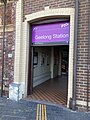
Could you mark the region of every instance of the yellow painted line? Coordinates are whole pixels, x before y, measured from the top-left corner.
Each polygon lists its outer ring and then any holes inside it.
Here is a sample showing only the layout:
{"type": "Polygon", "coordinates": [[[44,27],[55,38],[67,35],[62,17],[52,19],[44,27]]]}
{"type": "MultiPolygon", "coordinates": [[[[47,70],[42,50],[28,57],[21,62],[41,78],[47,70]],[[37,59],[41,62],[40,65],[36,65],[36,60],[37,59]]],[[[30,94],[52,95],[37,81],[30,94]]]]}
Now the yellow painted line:
{"type": "Polygon", "coordinates": [[[37,104],[37,111],[36,116],[36,120],[39,120],[39,116],[38,118],[39,114],[38,116],[39,110],[39,104],[37,104]]]}
{"type": "Polygon", "coordinates": [[[41,110],[41,105],[40,103],[39,114],[39,120],[43,120],[41,118],[41,114],[42,108],[41,110]]]}
{"type": "Polygon", "coordinates": [[[44,118],[44,105],[42,105],[42,120],[46,120],[44,118]]]}
{"type": "Polygon", "coordinates": [[[46,104],[45,107],[45,120],[47,120],[46,109],[46,104]]]}
{"type": "Polygon", "coordinates": [[[46,105],[41,104],[37,104],[37,109],[36,116],[36,120],[47,120],[46,111],[46,105]]]}

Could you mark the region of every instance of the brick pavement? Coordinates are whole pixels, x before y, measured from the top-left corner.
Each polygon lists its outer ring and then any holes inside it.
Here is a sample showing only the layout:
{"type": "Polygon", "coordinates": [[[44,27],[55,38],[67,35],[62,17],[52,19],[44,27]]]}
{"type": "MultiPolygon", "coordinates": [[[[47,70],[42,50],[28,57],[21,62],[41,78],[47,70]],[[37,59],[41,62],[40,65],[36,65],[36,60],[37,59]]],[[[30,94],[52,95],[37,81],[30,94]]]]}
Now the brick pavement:
{"type": "Polygon", "coordinates": [[[90,113],[80,112],[76,112],[69,110],[69,109],[58,106],[52,105],[46,104],[48,105],[43,105],[44,101],[41,105],[40,102],[33,102],[26,100],[21,100],[18,102],[12,101],[8,99],[4,98],[0,98],[0,120],[90,120],[90,113]]]}

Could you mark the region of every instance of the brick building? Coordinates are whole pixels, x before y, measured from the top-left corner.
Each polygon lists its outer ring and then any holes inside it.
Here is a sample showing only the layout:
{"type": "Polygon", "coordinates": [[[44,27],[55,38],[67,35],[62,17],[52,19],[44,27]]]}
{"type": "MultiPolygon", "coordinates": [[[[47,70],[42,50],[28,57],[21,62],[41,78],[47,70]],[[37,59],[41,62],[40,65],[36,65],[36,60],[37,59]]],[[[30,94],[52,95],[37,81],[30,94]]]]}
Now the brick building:
{"type": "MultiPolygon", "coordinates": [[[[85,1],[81,0],[28,0],[18,0],[17,2],[13,3],[12,2],[7,4],[7,8],[6,31],[5,47],[6,51],[5,56],[5,62],[7,76],[5,77],[11,82],[19,83],[23,85],[22,93],[25,98],[28,94],[32,94],[34,90],[33,91],[34,87],[35,87],[49,79],[53,78],[59,75],[60,77],[63,73],[61,72],[65,69],[64,74],[67,70],[68,77],[67,88],[65,91],[67,91],[66,100],[67,100],[66,104],[69,108],[70,103],[73,108],[74,104],[75,104],[78,109],[89,110],[90,104],[90,98],[89,91],[90,93],[89,82],[89,63],[89,54],[90,56],[89,44],[90,36],[89,31],[89,27],[90,1],[88,0],[85,1]],[[68,44],[59,42],[60,43],[55,44],[55,42],[51,44],[48,42],[47,44],[43,43],[44,44],[38,42],[33,44],[32,40],[33,28],[35,27],[49,24],[49,25],[58,23],[61,24],[62,22],[65,23],[69,22],[70,28],[69,36],[69,40],[68,44]],[[62,58],[61,56],[63,52],[65,55],[65,50],[68,51],[68,60],[67,60],[64,57],[63,61],[67,61],[66,62],[62,62],[62,58]],[[50,57],[49,61],[50,61],[49,65],[45,65],[47,64],[46,62],[48,58],[49,55],[50,57]],[[54,54],[59,53],[57,59],[55,64],[55,57],[57,57],[54,54]],[[66,70],[65,65],[69,67],[66,70]],[[14,47],[15,49],[15,55],[14,52],[14,47]],[[57,69],[55,67],[59,66],[57,69]],[[55,49],[57,49],[55,53],[55,49]],[[33,60],[32,58],[34,58],[34,62],[33,60]],[[42,76],[40,74],[41,72],[42,76]]],[[[0,5],[0,23],[0,38],[2,38],[2,16],[3,16],[1,11],[4,5],[0,5]]],[[[40,36],[36,38],[38,39],[45,39],[49,37],[43,35],[42,37],[40,36]]],[[[1,63],[1,55],[0,57],[0,65],[1,63]]],[[[1,45],[0,48],[1,50],[1,45]]]]}

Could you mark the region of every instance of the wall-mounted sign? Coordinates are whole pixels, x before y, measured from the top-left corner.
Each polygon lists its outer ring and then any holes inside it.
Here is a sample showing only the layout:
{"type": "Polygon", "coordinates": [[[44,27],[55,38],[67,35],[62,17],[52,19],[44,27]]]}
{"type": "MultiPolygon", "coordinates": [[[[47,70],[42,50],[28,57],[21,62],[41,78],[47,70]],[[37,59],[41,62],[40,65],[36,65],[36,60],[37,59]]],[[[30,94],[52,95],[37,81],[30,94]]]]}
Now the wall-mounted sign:
{"type": "Polygon", "coordinates": [[[56,23],[50,24],[40,25],[32,26],[32,43],[35,44],[50,44],[55,43],[53,44],[58,43],[68,43],[70,38],[70,23],[68,22],[59,22],[61,23],[56,23]]]}

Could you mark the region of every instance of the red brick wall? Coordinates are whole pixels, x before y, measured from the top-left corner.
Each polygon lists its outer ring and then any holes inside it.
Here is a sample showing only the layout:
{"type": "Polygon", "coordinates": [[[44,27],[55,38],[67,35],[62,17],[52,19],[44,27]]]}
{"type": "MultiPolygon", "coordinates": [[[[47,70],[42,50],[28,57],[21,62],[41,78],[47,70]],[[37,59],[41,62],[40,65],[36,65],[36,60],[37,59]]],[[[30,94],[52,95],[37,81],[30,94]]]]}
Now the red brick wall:
{"type": "MultiPolygon", "coordinates": [[[[13,31],[8,31],[8,32],[6,31],[5,35],[5,39],[4,44],[5,42],[4,47],[5,45],[4,49],[5,53],[4,58],[4,76],[7,81],[7,83],[11,83],[14,79],[14,56],[15,42],[15,11],[16,7],[15,9],[16,5],[13,3],[9,3],[11,4],[7,4],[6,13],[6,25],[9,25],[9,27],[12,23],[13,31]],[[9,59],[8,54],[12,54],[12,57],[10,58],[9,59]]],[[[2,43],[1,45],[2,41],[2,38],[0,40],[0,81],[1,83],[2,75],[2,71],[1,73],[2,69],[2,43]]],[[[0,6],[0,16],[2,19],[2,21],[0,25],[3,25],[3,6],[0,6]]],[[[0,33],[0,36],[1,38],[3,34],[4,33],[0,33]]]]}
{"type": "MultiPolygon", "coordinates": [[[[77,57],[78,55],[77,66],[77,100],[80,100],[87,101],[87,85],[88,69],[88,30],[89,32],[88,28],[89,29],[88,25],[89,25],[88,17],[90,13],[89,14],[90,5],[90,1],[88,0],[86,1],[80,1],[79,4],[79,22],[78,29],[79,27],[78,32],[78,50],[77,57]]],[[[90,103],[90,98],[89,101],[90,103]]]]}
{"type": "MultiPolygon", "coordinates": [[[[88,76],[87,71],[87,64],[88,66],[87,62],[88,58],[87,60],[88,54],[88,17],[90,13],[89,12],[90,6],[90,2],[89,0],[83,1],[85,0],[79,0],[79,12],[78,29],[78,40],[77,57],[77,77],[76,81],[77,79],[76,88],[76,99],[79,100],[87,101],[87,74],[88,76]]],[[[71,7],[75,7],[75,0],[24,0],[24,15],[30,14],[36,12],[43,10],[45,6],[50,6],[50,8],[60,8],[71,7]]],[[[85,107],[84,108],[85,110],[85,107]]]]}
{"type": "Polygon", "coordinates": [[[24,15],[30,14],[36,12],[43,10],[45,6],[50,6],[50,8],[62,8],[65,7],[63,8],[68,7],[74,7],[74,0],[62,0],[64,1],[60,0],[23,0],[24,2],[24,15]]]}
{"type": "MultiPolygon", "coordinates": [[[[6,11],[6,25],[12,24],[13,23],[12,16],[13,13],[12,8],[12,4],[7,4],[6,11]]],[[[2,23],[0,24],[3,24],[3,13],[4,9],[3,11],[4,7],[2,6],[0,6],[0,16],[2,19],[2,23]]]]}

